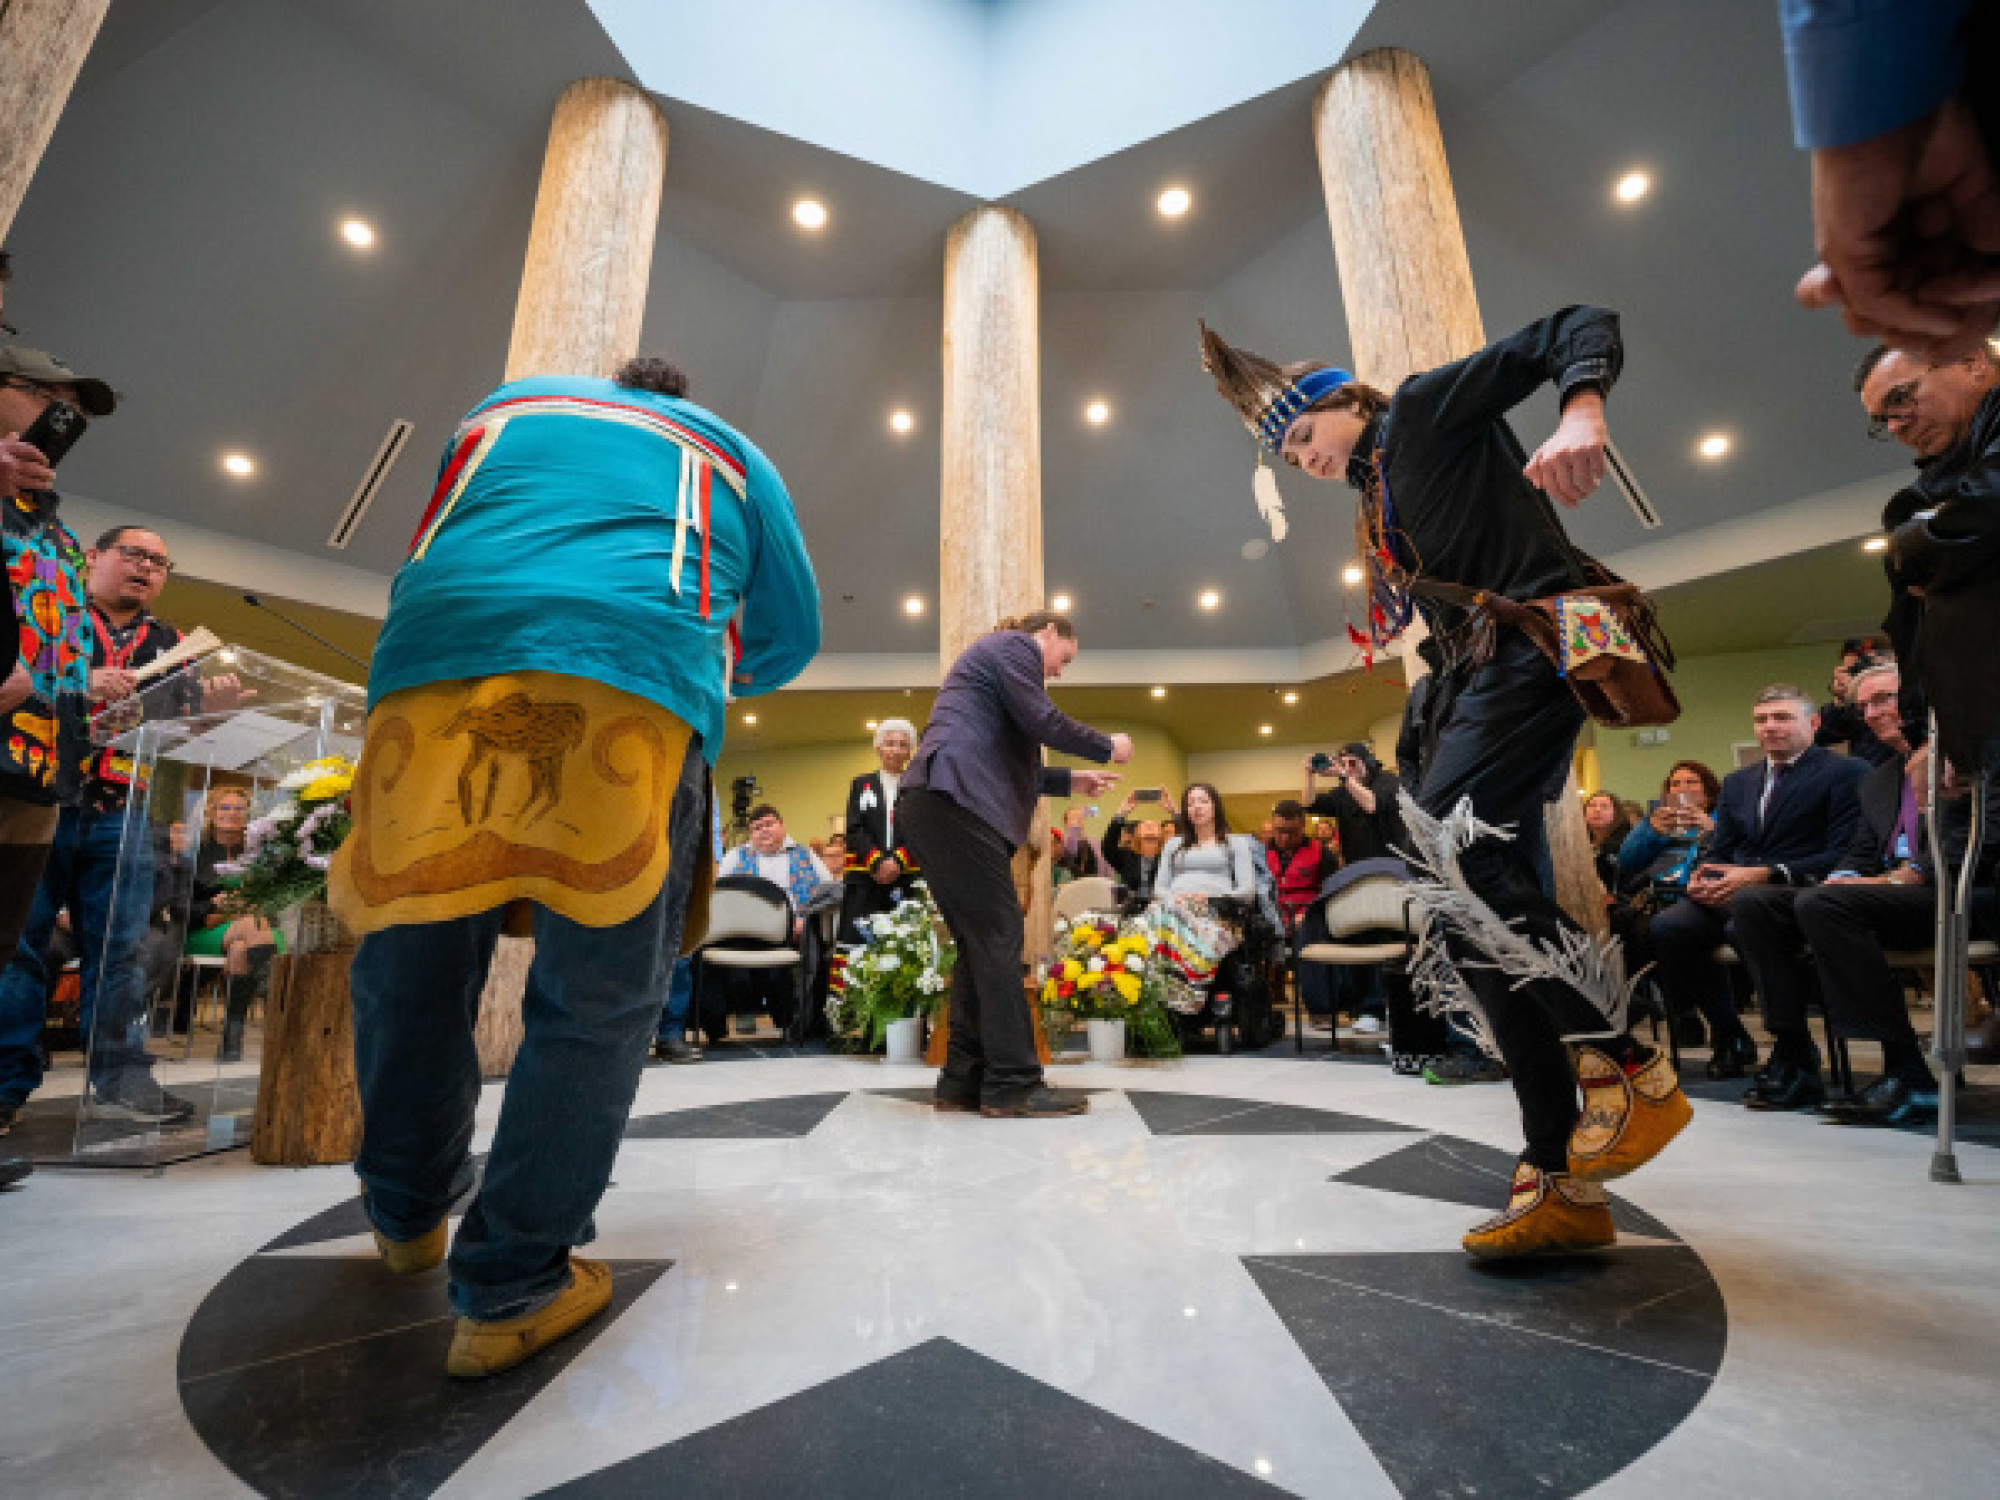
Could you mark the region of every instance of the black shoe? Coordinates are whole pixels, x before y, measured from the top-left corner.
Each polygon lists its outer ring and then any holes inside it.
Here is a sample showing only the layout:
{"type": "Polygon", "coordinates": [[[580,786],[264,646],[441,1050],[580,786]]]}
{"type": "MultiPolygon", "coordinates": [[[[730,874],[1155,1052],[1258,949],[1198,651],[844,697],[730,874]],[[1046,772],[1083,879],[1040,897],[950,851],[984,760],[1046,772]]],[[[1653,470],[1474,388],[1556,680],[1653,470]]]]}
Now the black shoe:
{"type": "Polygon", "coordinates": [[[1689,1012],[1671,1018],[1670,1025],[1677,1046],[1683,1050],[1707,1046],[1708,1034],[1706,1026],[1699,1012],[1689,1012]]]}
{"type": "Polygon", "coordinates": [[[32,1174],[34,1169],[30,1163],[19,1159],[0,1160],[0,1191],[10,1188],[32,1174]]]}
{"type": "Polygon", "coordinates": [[[148,1075],[136,1073],[122,1073],[114,1076],[98,1087],[94,1095],[96,1107],[103,1113],[137,1122],[172,1126],[185,1123],[196,1115],[196,1107],[191,1101],[164,1090],[148,1075]]]}
{"type": "Polygon", "coordinates": [[[932,1102],[935,1111],[941,1113],[980,1113],[982,1107],[977,1093],[968,1094],[947,1090],[941,1087],[934,1091],[932,1102]]]}
{"type": "Polygon", "coordinates": [[[690,1064],[702,1061],[705,1055],[701,1049],[683,1037],[657,1039],[652,1048],[652,1054],[656,1059],[675,1064],[690,1064]]]}
{"type": "Polygon", "coordinates": [[[1746,1095],[1745,1106],[1751,1110],[1773,1112],[1810,1109],[1824,1101],[1826,1093],[1822,1077],[1817,1067],[1807,1067],[1787,1064],[1782,1075],[1774,1070],[1770,1083],[1762,1090],[1746,1095]]]}
{"type": "Polygon", "coordinates": [[[1756,1066],[1758,1057],[1756,1044],[1747,1032],[1739,1031],[1716,1043],[1711,1057],[1706,1066],[1707,1076],[1717,1079],[1740,1078],[1756,1066]]]}
{"type": "Polygon", "coordinates": [[[1852,1126],[1883,1127],[1935,1123],[1939,1100],[1935,1086],[1920,1088],[1899,1076],[1885,1076],[1871,1085],[1858,1096],[1830,1103],[1824,1112],[1829,1123],[1852,1126]]]}
{"type": "Polygon", "coordinates": [[[1425,1064],[1421,1071],[1426,1082],[1433,1085],[1450,1086],[1505,1082],[1510,1075],[1504,1064],[1487,1057],[1467,1058],[1455,1056],[1445,1056],[1425,1064]]]}
{"type": "Polygon", "coordinates": [[[1027,1090],[983,1097],[979,1111],[981,1115],[990,1118],[1049,1118],[1077,1115],[1087,1112],[1089,1105],[1088,1096],[1080,1092],[1055,1090],[1043,1085],[1037,1085],[1027,1090]]]}
{"type": "Polygon", "coordinates": [[[17,1119],[20,1106],[14,1102],[0,1103],[0,1136],[7,1136],[17,1119]]]}

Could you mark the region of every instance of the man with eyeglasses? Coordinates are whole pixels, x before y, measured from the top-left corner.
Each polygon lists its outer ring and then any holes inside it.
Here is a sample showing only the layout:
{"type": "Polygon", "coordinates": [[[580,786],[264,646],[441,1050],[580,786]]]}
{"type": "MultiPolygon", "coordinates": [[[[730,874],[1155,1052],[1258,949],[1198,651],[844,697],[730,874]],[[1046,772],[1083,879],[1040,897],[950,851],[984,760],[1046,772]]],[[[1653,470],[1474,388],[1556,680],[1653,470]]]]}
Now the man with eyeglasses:
{"type": "MultiPolygon", "coordinates": [[[[24,932],[0,972],[0,1118],[36,1091],[43,1074],[37,1042],[51,979],[42,957],[59,912],[68,911],[81,962],[81,1022],[90,1041],[95,1103],[103,1112],[140,1122],[177,1125],[194,1117],[194,1105],[160,1088],[151,1077],[151,1060],[134,1036],[145,989],[144,942],[149,923],[153,881],[151,847],[144,839],[127,841],[127,804],[138,775],[129,755],[110,746],[92,750],[76,804],[65,805],[24,932]]],[[[139,671],[180,643],[180,632],[149,613],[173,568],[164,539],[147,528],[128,525],[105,531],[85,556],[90,632],[89,696],[100,712],[115,712],[137,692],[139,671]]],[[[173,713],[199,711],[199,686],[188,675],[173,713]]]]}
{"type": "MultiPolygon", "coordinates": [[[[1771,1111],[1806,1109],[1824,1098],[1819,1056],[1808,1031],[1807,1008],[1816,981],[1832,1026],[1847,1036],[1877,1040],[1883,1048],[1883,1076],[1855,1097],[1834,1100],[1822,1110],[1835,1124],[1892,1125],[1928,1123],[1937,1108],[1936,1086],[1904,1003],[1902,983],[1889,968],[1886,951],[1927,948],[1935,935],[1936,893],[1923,809],[1928,750],[1912,751],[1901,725],[1898,666],[1893,659],[1873,658],[1857,666],[1853,694],[1874,732],[1898,757],[1865,775],[1856,791],[1861,817],[1836,866],[1817,887],[1753,886],[1738,893],[1730,908],[1732,939],[1761,996],[1765,1025],[1775,1039],[1771,1058],[1744,1097],[1749,1109],[1771,1111]]],[[[1963,800],[1949,804],[1943,829],[1948,857],[1955,866],[1967,834],[1963,800]]]]}
{"type": "Polygon", "coordinates": [[[1956,360],[1932,364],[1906,352],[1878,344],[1861,360],[1853,379],[1868,418],[1868,436],[1880,441],[1896,440],[1914,451],[1920,468],[1942,457],[1965,438],[1983,400],[2000,382],[2000,362],[1987,346],[1956,360]]]}

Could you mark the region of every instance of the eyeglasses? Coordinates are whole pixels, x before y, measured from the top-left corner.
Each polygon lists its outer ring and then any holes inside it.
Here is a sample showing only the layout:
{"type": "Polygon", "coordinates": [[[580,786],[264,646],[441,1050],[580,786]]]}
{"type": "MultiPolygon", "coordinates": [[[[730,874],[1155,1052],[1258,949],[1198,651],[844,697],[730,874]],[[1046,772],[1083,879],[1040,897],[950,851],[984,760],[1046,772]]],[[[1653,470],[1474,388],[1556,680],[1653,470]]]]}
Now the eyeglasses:
{"type": "Polygon", "coordinates": [[[21,377],[7,377],[5,383],[9,387],[23,390],[51,401],[58,398],[58,393],[50,387],[34,380],[21,377]]]}
{"type": "Polygon", "coordinates": [[[1930,373],[1927,369],[1918,375],[1892,388],[1885,396],[1880,410],[1868,413],[1868,436],[1875,441],[1886,441],[1892,436],[1891,427],[1896,422],[1915,415],[1919,386],[1925,374],[1930,373]]]}
{"type": "Polygon", "coordinates": [[[1900,701],[1898,694],[1893,692],[1883,692],[1872,695],[1858,704],[1865,712],[1898,705],[1900,701]]]}
{"type": "Polygon", "coordinates": [[[164,574],[170,574],[175,566],[169,558],[140,547],[128,544],[118,543],[112,548],[134,566],[146,566],[164,574]]]}

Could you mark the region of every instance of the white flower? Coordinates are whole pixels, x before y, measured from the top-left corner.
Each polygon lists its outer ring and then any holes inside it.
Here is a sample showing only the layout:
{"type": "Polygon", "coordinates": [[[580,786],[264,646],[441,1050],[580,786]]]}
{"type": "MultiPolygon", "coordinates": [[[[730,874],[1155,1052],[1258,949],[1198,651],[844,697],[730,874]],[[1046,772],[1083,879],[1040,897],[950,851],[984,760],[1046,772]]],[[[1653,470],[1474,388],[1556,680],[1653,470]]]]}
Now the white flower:
{"type": "Polygon", "coordinates": [[[1102,955],[1093,955],[1088,962],[1088,969],[1092,972],[1102,972],[1106,967],[1106,963],[1102,955]]]}
{"type": "Polygon", "coordinates": [[[1127,956],[1124,961],[1124,967],[1130,972],[1136,974],[1142,974],[1146,966],[1144,959],[1135,954],[1127,956]]]}
{"type": "Polygon", "coordinates": [[[878,972],[889,973],[896,971],[901,965],[901,960],[893,955],[885,955],[875,960],[874,967],[878,972]]]}

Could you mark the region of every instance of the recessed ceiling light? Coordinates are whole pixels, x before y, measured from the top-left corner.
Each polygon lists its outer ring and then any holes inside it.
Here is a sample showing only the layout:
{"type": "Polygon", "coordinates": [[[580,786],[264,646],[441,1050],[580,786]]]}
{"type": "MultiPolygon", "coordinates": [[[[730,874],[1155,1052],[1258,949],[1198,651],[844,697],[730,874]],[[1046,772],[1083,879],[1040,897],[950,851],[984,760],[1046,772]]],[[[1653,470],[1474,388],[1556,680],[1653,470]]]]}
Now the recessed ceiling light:
{"type": "Polygon", "coordinates": [[[913,414],[906,410],[898,409],[891,413],[889,420],[889,425],[894,432],[905,435],[914,429],[915,421],[913,414]]]}
{"type": "Polygon", "coordinates": [[[792,215],[796,224],[805,229],[815,231],[824,227],[828,220],[828,212],[824,205],[816,199],[802,198],[793,204],[792,215]]]}
{"type": "Polygon", "coordinates": [[[1349,564],[1343,569],[1342,580],[1345,585],[1351,587],[1359,586],[1363,580],[1363,570],[1359,564],[1349,564]]]}
{"type": "Polygon", "coordinates": [[[345,241],[356,248],[368,248],[374,244],[376,236],[374,229],[367,222],[357,218],[348,218],[341,223],[340,232],[345,241]]]}
{"type": "Polygon", "coordinates": [[[1084,414],[1087,421],[1094,425],[1102,425],[1108,421],[1111,413],[1108,404],[1101,400],[1094,400],[1086,406],[1084,414]]]}
{"type": "Polygon", "coordinates": [[[1287,691],[1282,696],[1282,702],[1288,706],[1292,706],[1297,704],[1299,700],[1299,694],[1295,691],[1287,691]]]}
{"type": "Polygon", "coordinates": [[[1058,593],[1051,597],[1050,604],[1052,609],[1057,612],[1067,614],[1073,607],[1073,600],[1068,594],[1058,593]]]}
{"type": "Polygon", "coordinates": [[[1274,1471],[1271,1461],[1260,1457],[1254,1461],[1254,1469],[1260,1476],[1269,1477],[1274,1471]]]}
{"type": "Polygon", "coordinates": [[[1702,438],[1698,445],[1698,451],[1701,456],[1708,459],[1717,459],[1726,455],[1731,449],[1731,439],[1727,434],[1713,433],[1702,438]]]}
{"type": "Polygon", "coordinates": [[[1202,592],[1198,597],[1197,603],[1203,610],[1214,610],[1220,607],[1222,597],[1219,591],[1211,589],[1202,592]]]}
{"type": "Polygon", "coordinates": [[[925,600],[920,596],[913,595],[905,599],[903,606],[904,611],[908,616],[917,617],[923,615],[926,607],[925,600]]]}
{"type": "Polygon", "coordinates": [[[741,722],[747,726],[755,726],[758,722],[758,716],[754,713],[744,713],[741,718],[741,722]]]}
{"type": "Polygon", "coordinates": [[[1259,726],[1259,734],[1265,736],[1271,736],[1274,732],[1274,726],[1268,723],[1259,726]]]}
{"type": "Polygon", "coordinates": [[[1191,196],[1184,188],[1170,187],[1161,193],[1157,201],[1158,212],[1168,217],[1179,217],[1187,213],[1191,205],[1191,196]]]}
{"type": "Polygon", "coordinates": [[[1154,686],[1151,690],[1151,696],[1156,699],[1164,699],[1168,694],[1168,689],[1164,686],[1154,686]]]}
{"type": "Polygon", "coordinates": [[[879,729],[879,720],[871,719],[865,722],[865,728],[871,732],[879,729]]]}
{"type": "Polygon", "coordinates": [[[1638,202],[1650,192],[1651,180],[1647,173],[1635,170],[1627,173],[1619,178],[1614,188],[1614,195],[1618,201],[1629,204],[1638,202]]]}
{"type": "Polygon", "coordinates": [[[229,474],[239,477],[248,477],[256,472],[255,462],[247,455],[240,453],[228,453],[222,459],[222,466],[229,474]]]}
{"type": "Polygon", "coordinates": [[[1873,536],[1864,541],[1862,550],[1872,553],[1879,553],[1887,550],[1890,540],[1884,536],[1873,536]]]}
{"type": "Polygon", "coordinates": [[[1198,1317],[1198,1309],[1193,1306],[1186,1306],[1183,1311],[1185,1318],[1192,1319],[1198,1317]]]}

